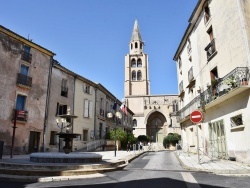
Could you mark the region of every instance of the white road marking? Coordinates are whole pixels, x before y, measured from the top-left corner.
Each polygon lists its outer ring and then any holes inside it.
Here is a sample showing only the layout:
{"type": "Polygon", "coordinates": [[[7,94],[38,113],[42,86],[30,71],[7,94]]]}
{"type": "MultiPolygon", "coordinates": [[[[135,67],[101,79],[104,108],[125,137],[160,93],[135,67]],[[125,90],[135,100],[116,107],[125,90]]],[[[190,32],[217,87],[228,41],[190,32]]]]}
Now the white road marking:
{"type": "Polygon", "coordinates": [[[201,188],[198,183],[192,175],[191,173],[187,172],[181,172],[181,174],[184,180],[185,181],[188,188],[201,188]]]}

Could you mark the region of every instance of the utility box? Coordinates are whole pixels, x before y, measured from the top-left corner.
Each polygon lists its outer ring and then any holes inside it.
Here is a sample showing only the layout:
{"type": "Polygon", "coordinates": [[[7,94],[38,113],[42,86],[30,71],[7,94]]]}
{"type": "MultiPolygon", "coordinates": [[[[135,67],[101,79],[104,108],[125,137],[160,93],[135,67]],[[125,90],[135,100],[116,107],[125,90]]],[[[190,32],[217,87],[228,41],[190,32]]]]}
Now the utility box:
{"type": "Polygon", "coordinates": [[[3,151],[4,141],[0,141],[0,159],[2,159],[3,151]]]}

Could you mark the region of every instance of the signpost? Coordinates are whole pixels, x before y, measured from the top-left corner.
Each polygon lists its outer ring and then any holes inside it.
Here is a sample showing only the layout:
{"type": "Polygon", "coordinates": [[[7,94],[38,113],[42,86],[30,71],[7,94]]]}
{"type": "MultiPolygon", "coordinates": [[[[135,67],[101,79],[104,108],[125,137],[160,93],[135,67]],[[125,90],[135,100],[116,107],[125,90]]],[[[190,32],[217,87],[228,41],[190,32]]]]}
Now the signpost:
{"type": "MultiPolygon", "coordinates": [[[[198,110],[193,111],[190,115],[190,120],[195,124],[200,123],[202,121],[203,117],[202,113],[198,110]]],[[[199,142],[198,129],[198,125],[196,126],[197,134],[197,150],[198,160],[198,164],[200,164],[200,160],[199,149],[199,142]]]]}

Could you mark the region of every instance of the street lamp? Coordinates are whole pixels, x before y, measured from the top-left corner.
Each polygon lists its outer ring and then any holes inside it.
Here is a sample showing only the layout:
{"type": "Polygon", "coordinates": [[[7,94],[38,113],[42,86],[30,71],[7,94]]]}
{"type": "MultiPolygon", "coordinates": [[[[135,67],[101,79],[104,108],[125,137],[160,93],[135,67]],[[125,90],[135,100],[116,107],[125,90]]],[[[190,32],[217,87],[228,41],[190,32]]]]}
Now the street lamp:
{"type": "MultiPolygon", "coordinates": [[[[62,133],[63,129],[66,128],[66,132],[68,132],[70,128],[70,123],[65,120],[67,119],[64,118],[60,118],[62,119],[56,119],[58,129],[59,127],[60,129],[60,133],[62,133]]],[[[61,148],[61,142],[59,137],[59,153],[61,148]]]]}
{"type": "MultiPolygon", "coordinates": [[[[122,114],[120,112],[116,112],[115,115],[115,145],[114,154],[116,158],[116,148],[117,150],[116,145],[116,130],[117,122],[117,118],[120,119],[122,118],[122,114]]],[[[113,119],[113,113],[109,112],[107,115],[107,117],[111,119],[112,117],[113,119]]]]}

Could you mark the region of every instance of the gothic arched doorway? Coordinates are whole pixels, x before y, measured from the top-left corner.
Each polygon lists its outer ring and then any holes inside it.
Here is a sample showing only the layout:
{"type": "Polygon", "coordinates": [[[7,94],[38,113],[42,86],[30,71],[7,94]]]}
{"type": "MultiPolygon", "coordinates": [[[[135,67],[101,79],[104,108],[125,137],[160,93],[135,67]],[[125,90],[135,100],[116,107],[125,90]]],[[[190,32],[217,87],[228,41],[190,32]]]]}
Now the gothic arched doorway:
{"type": "Polygon", "coordinates": [[[163,125],[165,124],[166,120],[165,116],[161,113],[157,111],[155,112],[154,112],[148,117],[147,124],[147,137],[148,135],[151,141],[152,142],[156,142],[163,143],[164,135],[164,127],[163,125]]]}

